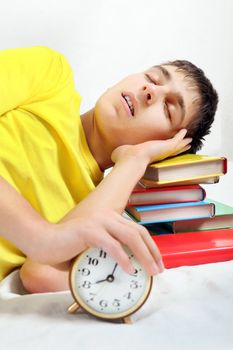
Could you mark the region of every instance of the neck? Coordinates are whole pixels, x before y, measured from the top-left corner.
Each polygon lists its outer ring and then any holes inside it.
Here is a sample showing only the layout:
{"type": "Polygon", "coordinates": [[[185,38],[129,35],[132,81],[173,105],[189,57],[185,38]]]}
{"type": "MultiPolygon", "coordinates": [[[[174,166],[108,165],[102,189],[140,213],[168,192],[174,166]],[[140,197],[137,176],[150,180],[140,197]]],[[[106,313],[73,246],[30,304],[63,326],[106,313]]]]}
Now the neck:
{"type": "Polygon", "coordinates": [[[92,154],[99,166],[102,171],[103,171],[112,166],[113,164],[111,160],[111,153],[112,151],[109,152],[106,143],[105,145],[103,139],[101,136],[95,123],[94,113],[94,109],[92,109],[81,115],[81,120],[83,127],[87,143],[90,150],[92,154]]]}

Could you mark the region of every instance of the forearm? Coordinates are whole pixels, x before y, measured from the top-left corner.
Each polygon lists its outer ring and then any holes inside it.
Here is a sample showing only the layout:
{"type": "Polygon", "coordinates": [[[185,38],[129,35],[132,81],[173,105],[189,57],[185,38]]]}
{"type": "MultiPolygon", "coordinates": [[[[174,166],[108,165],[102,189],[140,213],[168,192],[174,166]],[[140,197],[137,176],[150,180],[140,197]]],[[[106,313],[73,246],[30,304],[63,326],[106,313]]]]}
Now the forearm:
{"type": "Polygon", "coordinates": [[[127,203],[129,197],[134,187],[143,175],[145,171],[147,163],[145,162],[139,162],[136,157],[131,157],[116,163],[111,171],[101,182],[96,188],[93,192],[92,192],[70,212],[64,217],[63,221],[65,221],[74,218],[78,215],[85,214],[93,210],[104,208],[109,208],[114,210],[119,213],[122,213],[127,203]]]}
{"type": "Polygon", "coordinates": [[[135,145],[123,145],[115,149],[112,154],[112,160],[115,164],[111,172],[96,188],[91,194],[67,215],[64,219],[73,218],[80,213],[84,213],[97,208],[108,208],[120,213],[122,212],[126,205],[129,197],[134,187],[143,175],[148,164],[185,151],[189,148],[190,138],[184,138],[187,131],[186,129],[181,129],[172,139],[164,140],[150,141],[135,145]]]}
{"type": "Polygon", "coordinates": [[[146,164],[139,163],[136,158],[132,158],[125,161],[120,162],[114,165],[113,169],[111,171],[103,180],[97,187],[95,191],[91,195],[90,201],[90,205],[95,202],[101,199],[98,205],[100,207],[110,207],[121,213],[124,209],[128,201],[130,195],[137,182],[138,182],[145,172],[146,164]]]}
{"type": "Polygon", "coordinates": [[[36,249],[39,253],[38,247],[41,247],[42,238],[45,239],[44,233],[50,224],[40,216],[38,212],[32,208],[30,204],[4,179],[0,176],[0,187],[1,191],[0,202],[0,235],[9,240],[27,255],[32,256],[36,254],[36,249]]]}

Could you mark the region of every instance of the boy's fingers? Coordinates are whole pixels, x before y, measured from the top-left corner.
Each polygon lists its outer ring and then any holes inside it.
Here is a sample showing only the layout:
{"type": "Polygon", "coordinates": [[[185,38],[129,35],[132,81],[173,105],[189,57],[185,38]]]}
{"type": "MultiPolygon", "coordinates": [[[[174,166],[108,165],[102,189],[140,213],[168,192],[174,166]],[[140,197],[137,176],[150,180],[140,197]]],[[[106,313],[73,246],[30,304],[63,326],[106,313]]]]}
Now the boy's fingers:
{"type": "Polygon", "coordinates": [[[145,232],[142,232],[142,237],[144,241],[149,249],[159,268],[159,272],[162,272],[164,269],[164,265],[163,263],[161,254],[156,244],[147,230],[145,228],[145,232]]]}
{"type": "Polygon", "coordinates": [[[187,146],[180,150],[172,154],[172,156],[175,156],[181,153],[185,152],[191,148],[191,145],[187,145],[187,146]]]}
{"type": "Polygon", "coordinates": [[[175,147],[174,145],[174,152],[179,151],[184,149],[185,147],[190,146],[191,141],[192,143],[192,138],[186,138],[182,139],[179,143],[178,141],[175,147]]]}
{"type": "Polygon", "coordinates": [[[177,146],[174,150],[175,152],[181,150],[182,150],[187,147],[191,146],[191,144],[190,144],[192,140],[190,137],[189,139],[185,139],[178,145],[177,146]]]}
{"type": "Polygon", "coordinates": [[[128,245],[137,258],[147,271],[148,273],[152,275],[163,271],[163,265],[161,255],[159,250],[152,238],[150,236],[149,232],[142,226],[132,221],[127,220],[122,217],[122,225],[123,231],[119,232],[123,234],[123,236],[119,237],[124,244],[128,245]]]}
{"type": "Polygon", "coordinates": [[[174,136],[173,139],[177,141],[184,139],[184,138],[187,133],[187,129],[183,129],[179,130],[174,136]]]}
{"type": "Polygon", "coordinates": [[[131,262],[119,241],[110,235],[109,234],[107,238],[106,235],[103,235],[104,239],[101,245],[101,242],[100,244],[101,248],[109,254],[121,267],[124,271],[130,274],[134,273],[135,270],[131,262]]]}

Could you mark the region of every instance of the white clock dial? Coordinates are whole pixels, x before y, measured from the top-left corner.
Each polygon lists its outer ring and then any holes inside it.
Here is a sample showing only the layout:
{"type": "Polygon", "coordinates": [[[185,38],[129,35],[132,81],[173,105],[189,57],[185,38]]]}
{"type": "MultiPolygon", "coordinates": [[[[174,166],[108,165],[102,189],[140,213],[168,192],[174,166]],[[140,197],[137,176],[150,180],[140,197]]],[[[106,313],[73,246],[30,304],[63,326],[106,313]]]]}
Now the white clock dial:
{"type": "Polygon", "coordinates": [[[152,280],[138,262],[130,251],[126,247],[125,250],[132,262],[135,269],[135,273],[130,275],[123,271],[121,267],[103,250],[96,248],[90,248],[79,256],[75,261],[71,273],[71,289],[74,297],[80,305],[82,307],[89,312],[99,317],[108,318],[120,318],[132,313],[141,306],[147,297],[150,291],[152,280]]]}

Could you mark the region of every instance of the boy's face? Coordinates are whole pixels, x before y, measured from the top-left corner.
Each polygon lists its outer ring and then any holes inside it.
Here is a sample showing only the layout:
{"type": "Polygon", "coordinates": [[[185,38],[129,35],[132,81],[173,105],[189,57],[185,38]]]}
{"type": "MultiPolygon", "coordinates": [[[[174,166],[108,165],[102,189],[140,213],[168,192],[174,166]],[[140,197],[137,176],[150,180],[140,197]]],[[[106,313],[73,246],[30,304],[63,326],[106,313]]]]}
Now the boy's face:
{"type": "Polygon", "coordinates": [[[134,74],[127,77],[106,91],[97,102],[94,111],[95,126],[100,134],[103,141],[113,149],[122,144],[135,144],[147,141],[171,138],[176,132],[182,128],[187,128],[192,120],[197,107],[196,101],[198,100],[199,96],[196,90],[184,76],[183,72],[176,72],[177,67],[169,66],[158,66],[141,73],[134,74]]]}

